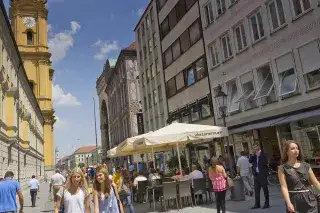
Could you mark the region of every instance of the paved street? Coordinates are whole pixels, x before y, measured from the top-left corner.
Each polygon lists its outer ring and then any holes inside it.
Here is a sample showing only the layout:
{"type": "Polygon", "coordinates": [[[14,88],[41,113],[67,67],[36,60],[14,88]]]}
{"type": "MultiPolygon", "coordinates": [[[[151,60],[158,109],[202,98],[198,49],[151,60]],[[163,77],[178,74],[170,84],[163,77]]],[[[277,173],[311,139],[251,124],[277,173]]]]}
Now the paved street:
{"type": "MultiPolygon", "coordinates": [[[[257,210],[250,210],[254,203],[254,197],[249,197],[244,201],[237,202],[235,201],[227,201],[227,213],[243,213],[247,212],[252,213],[262,213],[273,212],[278,213],[285,212],[285,208],[283,199],[278,188],[270,188],[271,208],[266,210],[259,209],[257,210]]],[[[38,195],[37,206],[34,208],[31,207],[31,203],[29,194],[25,191],[25,202],[24,213],[36,213],[49,212],[53,212],[53,202],[48,201],[49,195],[48,190],[50,185],[43,183],[40,188],[40,194],[38,195]]],[[[185,208],[181,211],[175,210],[171,210],[168,212],[173,213],[181,212],[186,213],[200,213],[211,212],[215,212],[215,203],[211,204],[203,205],[192,208],[185,208]]],[[[140,213],[152,213],[154,209],[150,209],[148,204],[135,204],[135,212],[140,213]]],[[[161,212],[160,205],[161,204],[157,203],[157,209],[155,212],[161,212]]],[[[126,213],[129,211],[125,208],[126,213]]],[[[262,193],[260,197],[263,197],[262,193]]],[[[230,197],[229,195],[226,197],[230,197]]]]}

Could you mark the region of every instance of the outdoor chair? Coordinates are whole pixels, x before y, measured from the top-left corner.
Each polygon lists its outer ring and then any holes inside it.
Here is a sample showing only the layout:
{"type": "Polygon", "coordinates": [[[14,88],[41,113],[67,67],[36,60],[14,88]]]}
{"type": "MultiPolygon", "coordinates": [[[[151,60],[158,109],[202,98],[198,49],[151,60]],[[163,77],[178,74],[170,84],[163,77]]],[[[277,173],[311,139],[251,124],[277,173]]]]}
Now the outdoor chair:
{"type": "Polygon", "coordinates": [[[163,183],[163,194],[161,198],[161,204],[164,203],[164,207],[166,212],[167,212],[167,200],[168,202],[168,206],[170,206],[170,204],[172,201],[175,202],[177,209],[179,209],[178,200],[177,190],[177,186],[176,182],[172,182],[168,183],[163,183]]]}
{"type": "Polygon", "coordinates": [[[193,189],[193,193],[195,204],[196,206],[197,204],[197,202],[196,197],[198,196],[202,198],[202,202],[203,200],[203,195],[207,196],[206,197],[206,202],[208,202],[207,190],[206,183],[206,178],[203,178],[199,179],[193,179],[192,182],[193,189]]]}
{"type": "Polygon", "coordinates": [[[145,195],[147,196],[146,199],[146,203],[148,199],[147,187],[148,189],[148,182],[147,180],[145,181],[139,181],[138,183],[138,187],[136,192],[137,196],[137,201],[142,203],[145,195]]]}
{"type": "Polygon", "coordinates": [[[182,210],[182,204],[187,205],[189,205],[191,202],[192,208],[193,206],[191,190],[191,180],[186,180],[188,181],[182,181],[178,182],[179,189],[180,205],[182,210]]]}
{"type": "Polygon", "coordinates": [[[213,194],[213,186],[211,181],[208,177],[207,179],[207,188],[206,186],[207,190],[208,194],[209,194],[209,198],[211,202],[214,202],[212,192],[213,194]]]}

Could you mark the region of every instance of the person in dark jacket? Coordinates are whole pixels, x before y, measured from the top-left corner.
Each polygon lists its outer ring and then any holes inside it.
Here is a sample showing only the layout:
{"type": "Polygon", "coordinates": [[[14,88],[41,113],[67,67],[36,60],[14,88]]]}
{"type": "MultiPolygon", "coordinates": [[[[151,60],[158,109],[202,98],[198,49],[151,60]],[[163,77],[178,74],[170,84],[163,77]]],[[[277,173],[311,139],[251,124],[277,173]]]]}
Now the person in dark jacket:
{"type": "Polygon", "coordinates": [[[268,156],[264,153],[261,150],[259,145],[255,145],[253,148],[254,155],[251,156],[249,161],[252,165],[252,170],[254,177],[254,181],[255,201],[255,205],[251,208],[254,209],[260,208],[260,194],[261,188],[263,189],[265,198],[265,203],[263,207],[261,208],[265,209],[270,207],[269,198],[269,194],[267,177],[269,173],[268,162],[268,156]]]}

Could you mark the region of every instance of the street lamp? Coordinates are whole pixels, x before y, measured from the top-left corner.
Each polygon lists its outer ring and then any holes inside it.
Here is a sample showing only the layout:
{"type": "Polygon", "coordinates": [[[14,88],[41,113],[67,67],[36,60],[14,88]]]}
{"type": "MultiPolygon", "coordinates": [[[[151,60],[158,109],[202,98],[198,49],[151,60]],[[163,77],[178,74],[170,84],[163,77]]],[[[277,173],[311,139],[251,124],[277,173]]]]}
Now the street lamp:
{"type": "MultiPolygon", "coordinates": [[[[227,127],[226,123],[226,119],[227,103],[227,95],[224,91],[223,93],[222,86],[220,85],[218,85],[218,87],[216,91],[215,92],[215,99],[218,105],[219,112],[223,120],[223,126],[226,127],[227,127]]],[[[230,147],[228,137],[224,137],[225,142],[226,140],[227,146],[227,153],[230,172],[231,170],[231,164],[230,147]]]]}

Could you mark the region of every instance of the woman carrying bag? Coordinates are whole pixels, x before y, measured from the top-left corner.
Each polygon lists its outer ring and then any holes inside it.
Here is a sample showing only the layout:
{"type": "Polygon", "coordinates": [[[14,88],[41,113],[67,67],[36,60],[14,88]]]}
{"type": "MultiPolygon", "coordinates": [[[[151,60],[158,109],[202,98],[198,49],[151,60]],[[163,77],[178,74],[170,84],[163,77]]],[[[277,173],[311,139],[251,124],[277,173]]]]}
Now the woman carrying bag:
{"type": "Polygon", "coordinates": [[[95,175],[93,189],[94,189],[93,193],[94,201],[94,213],[124,213],[122,205],[118,194],[117,187],[114,183],[112,183],[109,177],[107,170],[102,166],[98,166],[96,170],[96,174],[95,175]]]}
{"type": "Polygon", "coordinates": [[[122,171],[120,182],[120,186],[118,191],[120,198],[121,202],[127,205],[129,209],[130,213],[134,213],[134,208],[132,202],[131,196],[132,196],[131,190],[132,186],[130,179],[129,171],[125,169],[122,171]]]}
{"type": "Polygon", "coordinates": [[[281,190],[287,206],[287,212],[304,213],[319,213],[318,204],[318,197],[320,196],[313,191],[312,186],[320,190],[320,185],[313,172],[309,164],[303,161],[303,157],[301,151],[300,145],[295,141],[291,140],[284,143],[282,159],[282,164],[278,170],[278,174],[281,187],[281,190]]]}

